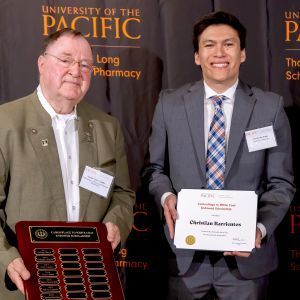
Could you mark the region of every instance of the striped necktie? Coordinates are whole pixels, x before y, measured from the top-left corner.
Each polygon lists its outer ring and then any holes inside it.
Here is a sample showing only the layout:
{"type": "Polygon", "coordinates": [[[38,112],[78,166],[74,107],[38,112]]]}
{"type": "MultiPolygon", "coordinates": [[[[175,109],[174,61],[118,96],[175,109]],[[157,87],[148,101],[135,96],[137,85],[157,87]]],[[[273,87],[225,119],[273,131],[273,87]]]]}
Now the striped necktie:
{"type": "Polygon", "coordinates": [[[213,96],[209,98],[214,105],[214,115],[210,127],[208,135],[207,153],[206,168],[206,178],[207,182],[206,189],[220,189],[224,188],[225,161],[225,122],[224,115],[222,109],[222,102],[227,98],[221,95],[219,96],[213,96]]]}

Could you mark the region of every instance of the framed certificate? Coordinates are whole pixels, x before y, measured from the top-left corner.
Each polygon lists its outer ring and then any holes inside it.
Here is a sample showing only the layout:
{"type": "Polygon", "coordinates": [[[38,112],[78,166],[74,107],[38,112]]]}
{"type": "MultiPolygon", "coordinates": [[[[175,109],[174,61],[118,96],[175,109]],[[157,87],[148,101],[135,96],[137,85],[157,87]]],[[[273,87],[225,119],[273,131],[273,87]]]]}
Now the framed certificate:
{"type": "Polygon", "coordinates": [[[106,226],[98,222],[65,222],[21,221],[16,224],[16,232],[18,243],[18,248],[26,267],[31,274],[31,278],[24,282],[26,300],[38,299],[47,300],[78,300],[82,299],[89,300],[107,299],[116,300],[124,300],[124,296],[118,274],[115,264],[111,245],[107,240],[107,233],[106,226]]]}
{"type": "Polygon", "coordinates": [[[251,251],[255,246],[257,211],[257,195],[252,191],[214,190],[210,190],[182,189],[178,195],[177,209],[178,215],[175,226],[175,232],[174,243],[177,248],[193,249],[215,251],[251,251]]]}

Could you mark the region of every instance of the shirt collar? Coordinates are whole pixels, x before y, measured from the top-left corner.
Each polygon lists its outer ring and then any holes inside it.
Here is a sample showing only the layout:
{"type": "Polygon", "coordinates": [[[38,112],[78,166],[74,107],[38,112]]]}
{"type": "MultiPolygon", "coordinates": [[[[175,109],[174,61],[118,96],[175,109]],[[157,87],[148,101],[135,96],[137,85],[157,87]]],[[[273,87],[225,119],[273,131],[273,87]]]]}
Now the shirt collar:
{"type": "Polygon", "coordinates": [[[50,115],[51,119],[58,118],[62,118],[66,120],[77,119],[77,113],[76,109],[77,107],[75,105],[75,109],[70,114],[66,114],[64,115],[56,113],[52,106],[49,103],[46,99],[42,92],[42,90],[40,84],[37,88],[37,95],[40,102],[42,106],[47,112],[50,115]]]}
{"type": "Polygon", "coordinates": [[[220,94],[219,94],[208,86],[206,82],[204,81],[205,96],[205,100],[208,101],[209,98],[216,95],[222,95],[226,96],[227,99],[225,101],[227,100],[234,101],[234,97],[237,86],[239,81],[237,80],[233,85],[224,92],[220,94]]]}

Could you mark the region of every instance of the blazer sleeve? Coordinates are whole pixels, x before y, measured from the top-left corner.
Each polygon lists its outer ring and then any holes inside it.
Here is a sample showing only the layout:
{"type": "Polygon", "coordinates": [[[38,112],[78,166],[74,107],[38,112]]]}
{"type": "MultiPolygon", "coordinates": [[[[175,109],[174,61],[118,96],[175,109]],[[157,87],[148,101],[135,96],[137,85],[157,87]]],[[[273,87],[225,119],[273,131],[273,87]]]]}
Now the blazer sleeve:
{"type": "Polygon", "coordinates": [[[149,145],[150,161],[149,165],[146,169],[145,173],[148,179],[149,183],[149,190],[152,195],[154,195],[158,207],[161,207],[161,198],[164,193],[169,192],[176,194],[172,185],[169,175],[168,142],[168,135],[166,125],[164,119],[164,99],[167,91],[162,91],[160,94],[159,100],[156,106],[154,115],[152,123],[152,129],[151,134],[149,140],[149,145]]]}
{"type": "Polygon", "coordinates": [[[295,191],[295,186],[293,182],[292,155],[292,145],[290,128],[288,120],[283,107],[283,100],[280,96],[273,125],[275,136],[276,136],[277,146],[269,149],[267,151],[265,159],[265,171],[266,181],[264,191],[260,196],[258,210],[258,222],[262,223],[266,228],[267,232],[267,237],[271,236],[287,212],[295,191]]]}
{"type": "Polygon", "coordinates": [[[6,236],[5,229],[9,228],[8,229],[12,236],[12,239],[15,240],[15,236],[11,229],[7,226],[6,221],[5,209],[6,195],[6,184],[9,179],[8,168],[2,151],[0,148],[0,220],[1,224],[0,231],[0,274],[4,282],[7,267],[9,263],[13,261],[16,258],[21,257],[16,247],[9,243],[6,236]]]}
{"type": "Polygon", "coordinates": [[[104,223],[111,222],[118,226],[121,236],[121,243],[125,244],[124,243],[130,232],[132,228],[133,222],[133,206],[135,202],[135,194],[130,188],[130,180],[128,170],[127,158],[125,150],[124,142],[124,138],[120,127],[118,122],[116,126],[115,141],[115,153],[116,167],[115,178],[111,201],[106,214],[103,220],[104,223]]]}

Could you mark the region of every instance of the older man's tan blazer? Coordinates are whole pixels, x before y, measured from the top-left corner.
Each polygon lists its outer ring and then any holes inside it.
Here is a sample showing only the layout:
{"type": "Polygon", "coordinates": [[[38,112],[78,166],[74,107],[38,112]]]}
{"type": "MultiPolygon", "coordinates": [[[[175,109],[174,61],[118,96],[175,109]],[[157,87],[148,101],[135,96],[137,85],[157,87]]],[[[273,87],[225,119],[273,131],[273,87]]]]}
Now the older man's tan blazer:
{"type": "MultiPolygon", "coordinates": [[[[0,270],[1,274],[0,299],[24,299],[20,292],[7,292],[4,287],[3,282],[7,266],[12,260],[19,256],[18,250],[13,245],[13,237],[16,223],[21,220],[48,220],[67,221],[67,216],[65,195],[58,152],[49,114],[44,110],[39,101],[37,95],[34,93],[26,97],[0,106],[0,215],[1,219],[0,238],[0,270]],[[12,234],[8,236],[10,229],[12,234]]],[[[79,178],[81,178],[85,166],[102,168],[111,172],[115,175],[114,186],[109,198],[105,199],[80,187],[80,221],[93,221],[106,222],[111,221],[120,228],[122,243],[126,239],[131,229],[133,221],[133,214],[134,194],[130,187],[126,155],[124,149],[123,135],[117,122],[114,118],[83,102],[77,105],[79,146],[79,178]]]]}

